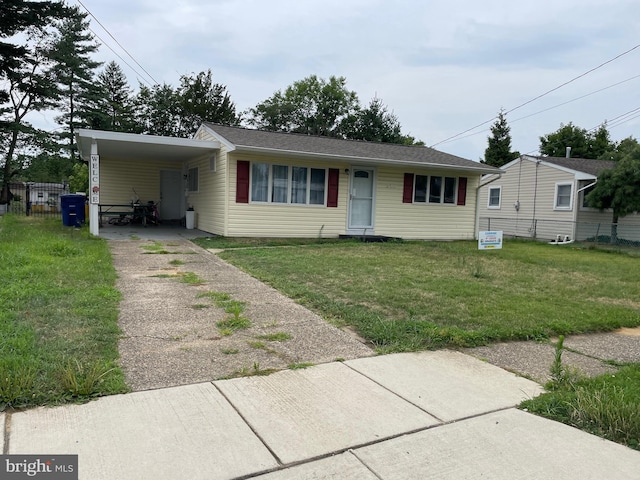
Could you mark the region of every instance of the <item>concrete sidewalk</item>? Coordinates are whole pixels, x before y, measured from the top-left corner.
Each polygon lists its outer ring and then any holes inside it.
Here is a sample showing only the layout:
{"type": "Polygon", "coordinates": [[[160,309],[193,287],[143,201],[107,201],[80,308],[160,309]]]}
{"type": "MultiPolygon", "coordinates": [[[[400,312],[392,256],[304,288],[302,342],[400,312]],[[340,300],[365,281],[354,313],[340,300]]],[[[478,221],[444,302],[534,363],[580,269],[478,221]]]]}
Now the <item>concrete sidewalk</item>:
{"type": "Polygon", "coordinates": [[[521,401],[542,391],[536,383],[459,352],[439,351],[371,357],[325,364],[299,370],[286,370],[267,376],[248,377],[154,390],[102,398],[87,404],[37,409],[6,415],[5,453],[36,454],[78,454],[80,479],[210,479],[259,478],[275,480],[294,479],[449,479],[472,478],[637,479],[640,468],[640,453],[567,426],[512,408],[521,401]]]}

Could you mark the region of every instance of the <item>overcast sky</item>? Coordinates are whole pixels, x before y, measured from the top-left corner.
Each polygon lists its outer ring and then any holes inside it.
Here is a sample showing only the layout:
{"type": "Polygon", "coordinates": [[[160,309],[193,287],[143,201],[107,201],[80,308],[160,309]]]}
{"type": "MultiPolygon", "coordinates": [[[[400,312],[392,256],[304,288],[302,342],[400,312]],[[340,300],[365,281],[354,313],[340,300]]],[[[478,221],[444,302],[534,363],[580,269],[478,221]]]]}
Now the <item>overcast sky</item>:
{"type": "MultiPolygon", "coordinates": [[[[634,0],[341,0],[82,0],[83,4],[157,82],[178,85],[180,75],[212,70],[214,81],[225,85],[239,112],[248,109],[295,82],[313,74],[327,79],[332,75],[346,77],[348,89],[355,91],[364,106],[376,95],[396,114],[405,132],[438,149],[474,160],[483,158],[491,122],[501,107],[510,110],[608,61],[640,44],[640,2],[634,0]],[[442,141],[486,121],[491,121],[451,142],[442,141]]],[[[514,149],[526,154],[537,152],[539,137],[557,130],[563,122],[590,129],[608,119],[613,140],[640,136],[640,116],[617,125],[616,117],[639,108],[625,119],[640,114],[640,47],[559,89],[508,114],[514,149]]],[[[119,62],[134,88],[145,74],[92,18],[92,30],[102,39],[98,60],[119,62]],[[129,68],[108,46],[136,69],[129,68]]]]}

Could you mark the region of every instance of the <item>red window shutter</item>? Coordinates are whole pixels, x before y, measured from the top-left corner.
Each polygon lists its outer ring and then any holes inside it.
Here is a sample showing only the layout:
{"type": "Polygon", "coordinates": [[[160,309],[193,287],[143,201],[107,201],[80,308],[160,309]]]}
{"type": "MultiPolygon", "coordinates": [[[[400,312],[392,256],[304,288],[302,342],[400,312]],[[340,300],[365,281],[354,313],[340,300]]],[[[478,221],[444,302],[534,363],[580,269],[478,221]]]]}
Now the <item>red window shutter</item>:
{"type": "Polygon", "coordinates": [[[327,206],[328,207],[338,207],[338,197],[339,175],[339,169],[329,169],[328,178],[327,206]]]}
{"type": "Polygon", "coordinates": [[[409,173],[405,173],[404,175],[403,198],[402,203],[412,203],[413,201],[414,174],[409,173]]]}
{"type": "Polygon", "coordinates": [[[250,172],[250,161],[237,161],[237,172],[236,195],[236,203],[249,203],[250,172]]]}
{"type": "Polygon", "coordinates": [[[458,181],[458,182],[457,205],[464,206],[466,203],[467,177],[460,177],[459,176],[458,181]]]}

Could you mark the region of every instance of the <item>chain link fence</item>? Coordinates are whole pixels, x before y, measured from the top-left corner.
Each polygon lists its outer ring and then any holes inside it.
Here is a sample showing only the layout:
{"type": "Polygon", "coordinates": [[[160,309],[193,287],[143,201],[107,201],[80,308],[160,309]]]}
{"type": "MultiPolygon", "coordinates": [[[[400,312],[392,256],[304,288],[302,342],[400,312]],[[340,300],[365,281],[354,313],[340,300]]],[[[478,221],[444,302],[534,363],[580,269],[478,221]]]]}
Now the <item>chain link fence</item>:
{"type": "Polygon", "coordinates": [[[616,224],[610,223],[596,223],[561,221],[527,218],[479,217],[479,231],[503,231],[503,236],[518,238],[526,238],[550,241],[563,240],[567,238],[574,241],[604,245],[640,247],[640,225],[632,225],[620,223],[616,224]]]}

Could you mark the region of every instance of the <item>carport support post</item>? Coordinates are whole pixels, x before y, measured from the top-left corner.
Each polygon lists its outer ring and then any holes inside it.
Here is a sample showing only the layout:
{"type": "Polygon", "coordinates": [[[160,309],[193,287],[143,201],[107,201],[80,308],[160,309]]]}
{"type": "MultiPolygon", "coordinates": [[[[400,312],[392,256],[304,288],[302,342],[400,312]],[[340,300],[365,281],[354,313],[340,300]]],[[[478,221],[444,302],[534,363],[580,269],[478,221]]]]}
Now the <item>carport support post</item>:
{"type": "Polygon", "coordinates": [[[94,138],[91,145],[91,152],[89,164],[89,212],[90,232],[92,235],[99,236],[99,200],[100,196],[99,187],[99,159],[97,142],[94,138]]]}

